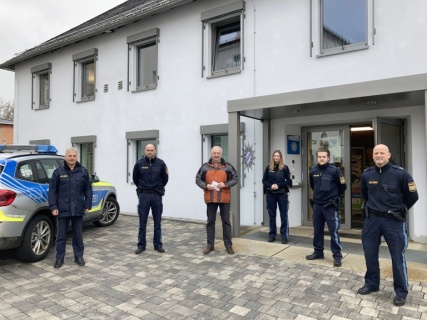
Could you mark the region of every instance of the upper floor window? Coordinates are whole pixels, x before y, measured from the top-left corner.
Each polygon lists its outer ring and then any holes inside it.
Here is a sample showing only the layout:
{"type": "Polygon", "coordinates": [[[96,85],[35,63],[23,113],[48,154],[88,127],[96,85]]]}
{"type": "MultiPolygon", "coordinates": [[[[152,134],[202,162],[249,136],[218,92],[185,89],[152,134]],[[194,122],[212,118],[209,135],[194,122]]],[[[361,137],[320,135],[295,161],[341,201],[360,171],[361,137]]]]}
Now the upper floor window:
{"type": "Polygon", "coordinates": [[[82,63],[83,76],[82,77],[82,96],[85,97],[91,97],[95,95],[95,62],[92,60],[82,63]]]}
{"type": "Polygon", "coordinates": [[[96,47],[73,55],[74,67],[74,80],[73,91],[74,101],[81,102],[93,100],[95,99],[96,87],[96,71],[97,51],[96,47]]]}
{"type": "Polygon", "coordinates": [[[137,34],[133,35],[127,37],[128,49],[129,54],[128,59],[128,90],[135,91],[142,91],[157,88],[158,72],[158,47],[160,30],[157,27],[137,34]]]}
{"type": "Polygon", "coordinates": [[[244,1],[235,1],[235,2],[200,13],[203,26],[203,48],[202,75],[204,75],[204,71],[208,70],[208,77],[222,76],[241,72],[243,68],[243,23],[244,1]]]}
{"type": "Polygon", "coordinates": [[[233,68],[239,68],[241,64],[241,31],[240,20],[238,16],[237,18],[227,21],[226,24],[215,24],[213,25],[215,36],[215,44],[213,56],[213,72],[224,70],[229,70],[233,68]],[[231,22],[236,19],[238,21],[231,22]]]}
{"type": "Polygon", "coordinates": [[[321,44],[320,51],[320,55],[326,55],[349,51],[364,49],[368,47],[368,9],[367,0],[320,0],[320,14],[321,29],[320,40],[321,44]]]}
{"type": "Polygon", "coordinates": [[[31,68],[32,78],[32,103],[33,109],[37,110],[40,109],[49,108],[50,104],[50,85],[51,63],[46,63],[41,65],[31,68]]]}

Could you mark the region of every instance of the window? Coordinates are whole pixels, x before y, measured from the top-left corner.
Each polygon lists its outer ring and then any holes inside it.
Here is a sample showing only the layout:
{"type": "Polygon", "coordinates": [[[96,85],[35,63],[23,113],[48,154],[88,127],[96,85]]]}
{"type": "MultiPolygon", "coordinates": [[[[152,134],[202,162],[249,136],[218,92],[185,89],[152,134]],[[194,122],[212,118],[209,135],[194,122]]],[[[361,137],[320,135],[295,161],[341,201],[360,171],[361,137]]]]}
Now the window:
{"type": "Polygon", "coordinates": [[[17,167],[15,176],[18,179],[29,181],[34,181],[34,178],[35,176],[33,172],[33,168],[29,162],[21,162],[23,163],[19,163],[17,167]]]}
{"type": "Polygon", "coordinates": [[[81,144],[80,145],[80,161],[81,165],[87,169],[90,175],[94,174],[94,144],[92,143],[83,143],[81,144]]]}
{"type": "MultiPolygon", "coordinates": [[[[62,163],[60,160],[54,159],[41,159],[40,161],[46,176],[48,180],[50,180],[55,169],[62,165],[62,163]]],[[[39,167],[37,167],[38,171],[40,171],[39,167]]],[[[40,175],[39,173],[39,177],[40,179],[40,175]]]]}
{"type": "Polygon", "coordinates": [[[202,11],[201,17],[203,28],[203,49],[202,72],[203,77],[204,71],[208,70],[208,77],[213,77],[222,76],[230,74],[240,73],[243,68],[243,23],[244,1],[235,1],[235,2],[203,12],[202,11]]]}
{"type": "MultiPolygon", "coordinates": [[[[228,123],[226,124],[222,124],[208,125],[200,126],[200,133],[202,136],[202,162],[206,162],[210,157],[210,152],[212,147],[217,146],[221,146],[223,153],[222,157],[228,162],[228,123]]],[[[245,123],[241,122],[240,125],[240,130],[243,142],[243,138],[245,131],[245,123]]]]}
{"type": "Polygon", "coordinates": [[[96,136],[81,136],[79,137],[72,137],[71,140],[72,145],[78,149],[79,153],[79,160],[80,164],[88,170],[89,175],[95,175],[94,151],[96,144],[96,136]]]}
{"type": "Polygon", "coordinates": [[[89,97],[94,96],[95,92],[95,85],[94,81],[95,79],[95,75],[94,71],[95,69],[95,65],[94,61],[89,61],[82,64],[83,71],[82,84],[82,93],[83,97],[89,97]]]}
{"type": "Polygon", "coordinates": [[[225,161],[228,161],[228,135],[212,135],[211,137],[212,139],[211,143],[211,147],[218,146],[222,148],[222,159],[223,157],[225,161]]]}
{"type": "Polygon", "coordinates": [[[32,78],[32,108],[35,110],[49,108],[50,104],[50,85],[51,63],[46,63],[41,65],[31,68],[32,78]]]}
{"type": "Polygon", "coordinates": [[[96,71],[97,49],[93,48],[73,55],[74,67],[74,82],[73,91],[74,101],[81,102],[94,100],[96,91],[96,71]]]}
{"type": "Polygon", "coordinates": [[[154,89],[157,87],[158,73],[158,47],[160,30],[157,27],[149,30],[133,35],[127,37],[128,49],[128,91],[130,90],[134,92],[154,89]]]}
{"type": "Polygon", "coordinates": [[[367,0],[320,0],[321,23],[320,32],[320,51],[321,55],[325,55],[364,49],[368,48],[368,35],[367,31],[368,27],[368,17],[367,0]]]}
{"type": "MultiPolygon", "coordinates": [[[[159,139],[159,130],[147,130],[145,131],[138,131],[126,132],[127,146],[127,182],[131,182],[133,180],[129,178],[133,175],[132,174],[133,168],[136,162],[140,159],[145,155],[145,148],[147,144],[152,144],[157,147],[159,139]]],[[[158,153],[158,150],[156,150],[156,157],[158,153]]]]}

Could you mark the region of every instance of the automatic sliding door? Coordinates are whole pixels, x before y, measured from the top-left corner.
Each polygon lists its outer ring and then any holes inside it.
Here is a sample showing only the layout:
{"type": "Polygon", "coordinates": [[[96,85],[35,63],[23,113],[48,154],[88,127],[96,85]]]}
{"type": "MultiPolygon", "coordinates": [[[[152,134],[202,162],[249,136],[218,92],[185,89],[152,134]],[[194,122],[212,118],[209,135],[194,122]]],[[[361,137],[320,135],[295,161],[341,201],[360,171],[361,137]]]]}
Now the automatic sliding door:
{"type": "MultiPolygon", "coordinates": [[[[304,153],[303,160],[306,165],[304,167],[304,177],[305,182],[303,188],[303,225],[312,225],[312,209],[308,201],[313,197],[313,193],[309,185],[309,173],[311,168],[317,164],[317,158],[316,153],[319,148],[327,148],[330,152],[330,163],[340,169],[347,182],[349,181],[350,171],[350,167],[349,156],[350,152],[349,137],[349,128],[342,126],[330,126],[326,127],[303,128],[304,146],[304,153]]],[[[346,200],[342,204],[339,211],[339,215],[342,227],[350,229],[350,215],[351,211],[349,207],[350,203],[346,200]]],[[[349,188],[347,188],[345,199],[348,199],[349,188]]]]}

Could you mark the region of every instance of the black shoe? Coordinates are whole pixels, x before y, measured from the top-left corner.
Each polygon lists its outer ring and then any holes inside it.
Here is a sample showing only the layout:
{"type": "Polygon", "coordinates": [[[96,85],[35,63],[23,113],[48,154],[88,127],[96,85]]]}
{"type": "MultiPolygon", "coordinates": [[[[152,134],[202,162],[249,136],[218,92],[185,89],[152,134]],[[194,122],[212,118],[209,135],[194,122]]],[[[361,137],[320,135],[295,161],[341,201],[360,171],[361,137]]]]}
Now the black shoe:
{"type": "Polygon", "coordinates": [[[340,267],[342,266],[342,262],[340,258],[336,258],[335,260],[334,258],[334,267],[340,267]]]}
{"type": "Polygon", "coordinates": [[[288,243],[288,239],[282,239],[281,242],[283,244],[287,244],[288,243]]]}
{"type": "Polygon", "coordinates": [[[64,263],[64,260],[56,260],[54,266],[55,269],[57,269],[61,268],[64,263]]]}
{"type": "Polygon", "coordinates": [[[135,254],[139,254],[146,250],[146,248],[144,247],[139,247],[135,252],[135,254]]]}
{"type": "Polygon", "coordinates": [[[85,264],[85,262],[83,258],[75,258],[74,261],[75,262],[80,266],[84,266],[85,264]]]}
{"type": "Polygon", "coordinates": [[[268,242],[273,242],[277,239],[271,237],[268,239],[268,242]]]}
{"type": "Polygon", "coordinates": [[[324,259],[324,255],[322,254],[312,253],[311,255],[307,255],[306,258],[308,260],[324,259]]]}
{"type": "Polygon", "coordinates": [[[406,299],[407,298],[403,297],[396,296],[393,301],[394,305],[399,306],[403,306],[405,304],[406,300],[406,299]]]}
{"type": "Polygon", "coordinates": [[[164,253],[165,251],[162,246],[157,246],[159,247],[154,247],[154,251],[155,250],[161,253],[164,253]]]}
{"type": "Polygon", "coordinates": [[[363,287],[358,289],[358,293],[362,295],[366,295],[371,293],[373,292],[377,292],[380,290],[377,288],[375,289],[367,287],[368,286],[363,286],[363,287]]]}

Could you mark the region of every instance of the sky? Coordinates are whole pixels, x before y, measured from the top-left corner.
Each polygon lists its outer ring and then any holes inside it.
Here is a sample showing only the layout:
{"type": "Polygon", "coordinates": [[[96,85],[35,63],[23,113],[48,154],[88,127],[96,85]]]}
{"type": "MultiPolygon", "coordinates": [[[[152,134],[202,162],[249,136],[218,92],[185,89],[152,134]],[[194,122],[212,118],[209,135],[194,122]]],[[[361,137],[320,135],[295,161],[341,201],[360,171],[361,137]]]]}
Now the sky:
{"type": "MultiPolygon", "coordinates": [[[[12,58],[17,54],[40,44],[45,41],[50,39],[126,1],[124,0],[0,0],[0,64],[12,58]]],[[[0,70],[0,99],[13,102],[14,100],[14,72],[2,70],[0,70]]]]}

